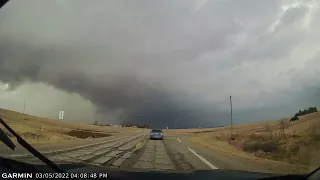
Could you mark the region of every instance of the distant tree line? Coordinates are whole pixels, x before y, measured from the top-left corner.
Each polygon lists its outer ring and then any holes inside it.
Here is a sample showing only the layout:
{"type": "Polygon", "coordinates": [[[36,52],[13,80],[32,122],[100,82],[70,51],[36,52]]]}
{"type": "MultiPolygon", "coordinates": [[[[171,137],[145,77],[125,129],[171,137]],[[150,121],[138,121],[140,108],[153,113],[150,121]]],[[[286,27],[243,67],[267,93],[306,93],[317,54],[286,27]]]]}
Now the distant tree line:
{"type": "Polygon", "coordinates": [[[122,123],[121,126],[126,127],[134,127],[134,126],[138,128],[148,128],[150,127],[146,124],[142,124],[130,123],[122,123]]]}
{"type": "Polygon", "coordinates": [[[318,111],[316,107],[310,107],[302,111],[300,109],[299,112],[294,115],[301,116],[308,114],[313,113],[318,111]]]}
{"type": "Polygon", "coordinates": [[[310,107],[308,108],[303,110],[299,110],[299,112],[294,115],[295,116],[291,118],[290,121],[300,120],[299,119],[298,115],[299,116],[301,116],[313,113],[318,111],[316,107],[310,107]]]}
{"type": "Polygon", "coordinates": [[[98,126],[111,126],[111,124],[106,123],[102,123],[98,121],[96,121],[92,124],[98,126]]]}
{"type": "MultiPolygon", "coordinates": [[[[140,124],[130,123],[126,122],[128,123],[121,123],[121,126],[124,127],[131,127],[144,128],[148,128],[150,127],[146,124],[140,124]]],[[[97,121],[96,120],[93,124],[93,125],[102,126],[113,126],[110,124],[102,124],[101,122],[97,121]]]]}

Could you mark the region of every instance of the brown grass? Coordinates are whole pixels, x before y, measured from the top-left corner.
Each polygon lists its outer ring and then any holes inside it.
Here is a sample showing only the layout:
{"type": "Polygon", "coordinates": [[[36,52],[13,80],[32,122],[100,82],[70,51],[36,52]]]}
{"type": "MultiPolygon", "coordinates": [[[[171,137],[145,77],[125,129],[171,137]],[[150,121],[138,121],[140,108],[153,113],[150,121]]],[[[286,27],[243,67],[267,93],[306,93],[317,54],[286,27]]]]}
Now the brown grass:
{"type": "Polygon", "coordinates": [[[233,152],[238,155],[250,155],[259,158],[273,160],[293,164],[314,167],[320,165],[320,155],[319,157],[320,149],[320,112],[298,117],[301,119],[290,123],[289,119],[283,119],[276,121],[270,121],[261,123],[242,125],[237,125],[233,127],[233,140],[229,140],[231,135],[230,131],[230,127],[225,127],[201,129],[175,130],[171,133],[186,134],[190,136],[193,141],[204,144],[214,144],[214,147],[229,153],[233,152]]]}
{"type": "MultiPolygon", "coordinates": [[[[139,130],[135,128],[122,128],[106,126],[99,126],[82,123],[73,122],[69,122],[65,120],[56,120],[38,117],[4,109],[0,109],[0,116],[21,136],[28,142],[32,144],[53,143],[58,143],[67,141],[80,139],[87,138],[96,138],[109,136],[115,133],[130,132],[139,130]]],[[[8,134],[15,142],[15,139],[9,132],[8,134]]],[[[6,133],[7,131],[0,124],[0,126],[6,133]]]]}

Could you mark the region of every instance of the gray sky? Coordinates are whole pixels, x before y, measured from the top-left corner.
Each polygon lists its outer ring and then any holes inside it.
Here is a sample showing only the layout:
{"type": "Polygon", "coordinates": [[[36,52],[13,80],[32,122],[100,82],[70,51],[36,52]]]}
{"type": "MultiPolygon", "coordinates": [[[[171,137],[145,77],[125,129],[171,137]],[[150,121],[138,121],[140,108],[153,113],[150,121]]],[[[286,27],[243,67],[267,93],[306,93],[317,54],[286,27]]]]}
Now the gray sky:
{"type": "Polygon", "coordinates": [[[30,0],[26,1],[12,0],[0,12],[0,87],[0,107],[22,111],[24,96],[27,96],[27,113],[55,118],[62,107],[65,111],[68,119],[91,122],[96,119],[106,122],[132,121],[162,127],[167,125],[184,127],[197,126],[214,126],[227,124],[229,111],[228,96],[233,95],[235,121],[241,123],[281,118],[292,114],[300,108],[311,106],[320,106],[320,62],[319,58],[320,46],[320,2],[299,0],[197,0],[126,1],[116,0],[30,0]]]}

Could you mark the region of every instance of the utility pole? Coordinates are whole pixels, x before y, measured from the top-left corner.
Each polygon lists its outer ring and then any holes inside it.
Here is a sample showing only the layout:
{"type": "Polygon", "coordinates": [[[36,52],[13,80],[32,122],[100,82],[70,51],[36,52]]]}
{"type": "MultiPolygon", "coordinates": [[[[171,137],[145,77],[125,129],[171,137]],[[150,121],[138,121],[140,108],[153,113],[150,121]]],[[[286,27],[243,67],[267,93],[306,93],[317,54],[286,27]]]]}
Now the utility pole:
{"type": "Polygon", "coordinates": [[[231,132],[231,137],[229,138],[234,138],[232,136],[233,132],[232,134],[233,129],[233,125],[232,112],[232,96],[230,96],[230,122],[231,126],[231,130],[230,134],[231,132]]]}
{"type": "Polygon", "coordinates": [[[26,102],[26,95],[24,99],[23,114],[25,114],[26,102]]]}

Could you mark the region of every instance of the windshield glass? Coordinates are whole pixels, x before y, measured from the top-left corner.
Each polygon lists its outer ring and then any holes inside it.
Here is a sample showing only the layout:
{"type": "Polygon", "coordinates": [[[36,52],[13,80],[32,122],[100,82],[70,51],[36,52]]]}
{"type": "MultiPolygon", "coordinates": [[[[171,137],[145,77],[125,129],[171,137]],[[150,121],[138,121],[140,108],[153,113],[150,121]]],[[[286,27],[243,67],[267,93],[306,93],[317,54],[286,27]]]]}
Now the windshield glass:
{"type": "MultiPolygon", "coordinates": [[[[320,1],[267,0],[263,1],[222,0],[218,1],[194,0],[122,1],[117,0],[95,1],[66,0],[62,1],[12,0],[0,8],[0,117],[25,140],[54,163],[84,164],[90,166],[149,171],[189,171],[206,170],[214,173],[216,169],[277,174],[306,174],[319,167],[320,139],[320,59],[320,1]]],[[[35,164],[40,161],[19,145],[14,135],[1,125],[1,139],[5,133],[17,147],[13,151],[4,143],[0,143],[0,156],[35,164]]]]}
{"type": "Polygon", "coordinates": [[[162,130],[161,130],[155,129],[157,130],[152,130],[152,132],[162,132],[162,130]]]}

